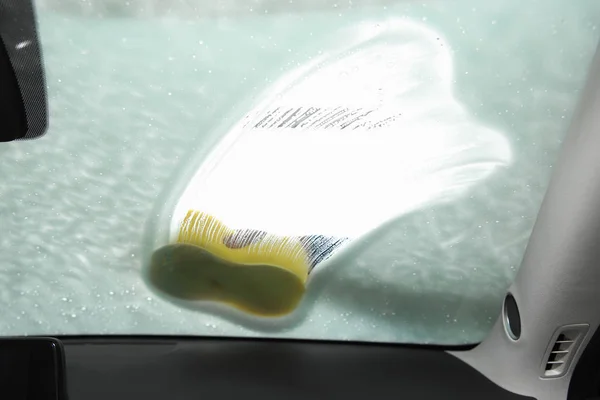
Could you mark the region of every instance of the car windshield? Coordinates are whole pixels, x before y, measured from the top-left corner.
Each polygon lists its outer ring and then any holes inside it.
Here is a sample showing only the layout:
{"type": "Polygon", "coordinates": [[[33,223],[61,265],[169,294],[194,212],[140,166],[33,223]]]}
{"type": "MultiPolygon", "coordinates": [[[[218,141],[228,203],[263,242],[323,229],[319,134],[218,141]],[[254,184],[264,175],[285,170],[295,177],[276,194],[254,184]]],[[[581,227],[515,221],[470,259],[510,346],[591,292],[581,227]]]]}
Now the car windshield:
{"type": "Polygon", "coordinates": [[[49,129],[40,139],[1,144],[0,205],[0,335],[124,334],[253,336],[453,345],[481,342],[496,320],[504,297],[516,274],[599,39],[600,3],[594,0],[482,1],[306,0],[291,1],[119,0],[36,0],[35,5],[48,93],[49,129]]]}

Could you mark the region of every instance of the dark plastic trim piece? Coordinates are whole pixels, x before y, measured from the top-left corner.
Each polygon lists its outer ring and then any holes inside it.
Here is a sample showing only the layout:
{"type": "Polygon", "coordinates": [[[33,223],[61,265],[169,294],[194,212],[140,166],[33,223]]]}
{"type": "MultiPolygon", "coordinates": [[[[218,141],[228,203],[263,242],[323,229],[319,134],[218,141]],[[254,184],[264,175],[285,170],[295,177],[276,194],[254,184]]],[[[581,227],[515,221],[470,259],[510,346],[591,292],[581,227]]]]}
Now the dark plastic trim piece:
{"type": "Polygon", "coordinates": [[[0,97],[4,98],[0,103],[9,102],[8,111],[18,108],[19,112],[19,125],[12,123],[18,129],[10,132],[4,126],[0,136],[0,142],[4,141],[34,139],[44,135],[48,127],[48,112],[46,88],[46,81],[41,46],[38,35],[35,8],[32,0],[0,0],[0,36],[5,52],[1,58],[8,56],[8,63],[3,60],[3,70],[8,66],[11,71],[3,73],[5,80],[0,79],[0,97]],[[25,126],[21,125],[23,116],[26,120],[25,126]],[[12,76],[11,81],[6,81],[6,76],[12,76]],[[16,87],[13,79],[16,78],[16,87]]]}
{"type": "Polygon", "coordinates": [[[423,400],[435,399],[444,400],[513,400],[528,399],[500,388],[471,367],[439,348],[383,344],[242,338],[176,337],[153,336],[134,337],[124,336],[93,337],[89,336],[61,336],[66,353],[69,394],[71,400],[120,399],[143,398],[147,400],[206,398],[224,399],[257,398],[313,399],[330,398],[397,398],[423,400]]]}
{"type": "Polygon", "coordinates": [[[575,367],[569,386],[568,396],[568,400],[583,400],[600,399],[600,330],[598,328],[589,342],[575,367]]]}
{"type": "Polygon", "coordinates": [[[0,142],[6,142],[18,139],[26,135],[27,131],[27,124],[25,112],[25,106],[20,91],[16,75],[14,71],[4,42],[0,35],[0,119],[3,125],[0,131],[0,142]]]}
{"type": "Polygon", "coordinates": [[[64,348],[60,340],[50,337],[0,337],[0,398],[31,400],[68,400],[65,354],[64,348]]]}
{"type": "Polygon", "coordinates": [[[278,338],[262,337],[254,337],[246,338],[242,337],[214,336],[174,335],[60,335],[56,337],[63,341],[67,341],[72,344],[79,344],[81,343],[99,345],[116,343],[123,344],[171,343],[194,342],[209,340],[217,342],[236,342],[242,340],[250,340],[254,342],[281,343],[296,343],[329,345],[342,344],[350,344],[354,346],[377,347],[427,350],[450,351],[458,352],[471,350],[477,347],[479,343],[463,345],[448,345],[399,343],[346,341],[315,339],[278,338]]]}

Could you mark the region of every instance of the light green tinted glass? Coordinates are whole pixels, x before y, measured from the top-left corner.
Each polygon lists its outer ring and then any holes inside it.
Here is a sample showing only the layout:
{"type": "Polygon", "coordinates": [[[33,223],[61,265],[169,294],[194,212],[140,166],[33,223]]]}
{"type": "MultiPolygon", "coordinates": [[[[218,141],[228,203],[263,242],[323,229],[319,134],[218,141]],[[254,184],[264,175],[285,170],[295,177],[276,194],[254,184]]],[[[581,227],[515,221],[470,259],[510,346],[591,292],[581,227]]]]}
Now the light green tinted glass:
{"type": "MultiPolygon", "coordinates": [[[[598,41],[598,1],[436,1],[340,2],[321,0],[264,3],[236,1],[218,7],[207,1],[181,1],[39,0],[37,13],[47,75],[50,116],[50,132],[40,140],[1,145],[0,206],[0,335],[47,334],[164,334],[257,336],[449,344],[475,343],[483,339],[498,315],[505,292],[516,273],[598,41]],[[498,167],[476,179],[460,175],[461,190],[426,196],[393,173],[363,176],[360,169],[337,168],[327,179],[357,183],[345,193],[348,203],[340,202],[340,221],[359,220],[382,209],[381,198],[393,194],[401,197],[384,203],[387,211],[398,213],[373,232],[355,235],[353,244],[312,274],[301,307],[282,321],[266,323],[222,309],[189,308],[165,300],[147,287],[140,273],[150,257],[154,232],[165,211],[161,207],[192,161],[209,153],[231,126],[252,110],[264,92],[294,69],[342,48],[348,32],[360,36],[364,25],[376,30],[393,23],[400,28],[414,54],[388,66],[407,72],[381,87],[388,91],[412,81],[425,85],[401,95],[404,108],[417,115],[397,144],[397,157],[427,163],[427,157],[416,157],[415,144],[448,142],[460,149],[470,148],[487,132],[495,138],[469,161],[478,168],[495,159],[498,167]],[[437,44],[442,58],[420,58],[419,48],[437,44]],[[435,110],[419,114],[421,103],[435,110]]],[[[345,100],[363,100],[359,86],[337,87],[345,100]]],[[[384,50],[395,45],[385,38],[378,42],[384,50]]],[[[306,103],[337,95],[325,92],[306,103]]],[[[290,192],[290,214],[297,206],[290,192]]],[[[234,195],[242,205],[246,191],[234,195]]],[[[333,164],[342,154],[330,151],[333,164]]],[[[308,153],[303,162],[310,167],[312,155],[308,153]]],[[[365,153],[362,162],[377,162],[365,153]]],[[[394,158],[396,148],[390,147],[387,156],[394,158]]]]}

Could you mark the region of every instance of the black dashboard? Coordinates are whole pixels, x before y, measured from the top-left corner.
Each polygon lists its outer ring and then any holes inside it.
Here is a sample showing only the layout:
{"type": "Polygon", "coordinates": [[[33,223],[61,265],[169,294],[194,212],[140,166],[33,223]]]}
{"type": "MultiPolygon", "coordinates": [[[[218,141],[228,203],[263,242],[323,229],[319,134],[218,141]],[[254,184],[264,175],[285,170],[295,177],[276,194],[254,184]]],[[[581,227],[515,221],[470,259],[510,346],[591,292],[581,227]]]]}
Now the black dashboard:
{"type": "Polygon", "coordinates": [[[497,386],[471,367],[441,349],[431,348],[417,348],[395,345],[253,339],[213,338],[187,338],[72,337],[61,338],[65,350],[67,385],[70,400],[114,400],[138,398],[146,400],[183,399],[237,399],[243,398],[310,399],[356,398],[381,399],[500,400],[526,399],[497,386]]]}

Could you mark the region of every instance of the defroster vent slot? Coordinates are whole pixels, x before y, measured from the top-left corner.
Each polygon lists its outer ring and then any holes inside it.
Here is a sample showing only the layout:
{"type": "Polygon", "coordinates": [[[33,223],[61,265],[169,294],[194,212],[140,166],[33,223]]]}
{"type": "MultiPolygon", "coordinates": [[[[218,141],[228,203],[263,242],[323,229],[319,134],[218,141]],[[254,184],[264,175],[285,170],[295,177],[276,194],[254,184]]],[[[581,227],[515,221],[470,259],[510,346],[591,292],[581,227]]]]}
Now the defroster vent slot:
{"type": "Polygon", "coordinates": [[[555,333],[546,353],[544,359],[543,376],[547,378],[557,378],[566,374],[569,368],[571,361],[576,353],[583,338],[588,329],[588,325],[583,324],[579,325],[571,325],[562,327],[555,333]]]}

